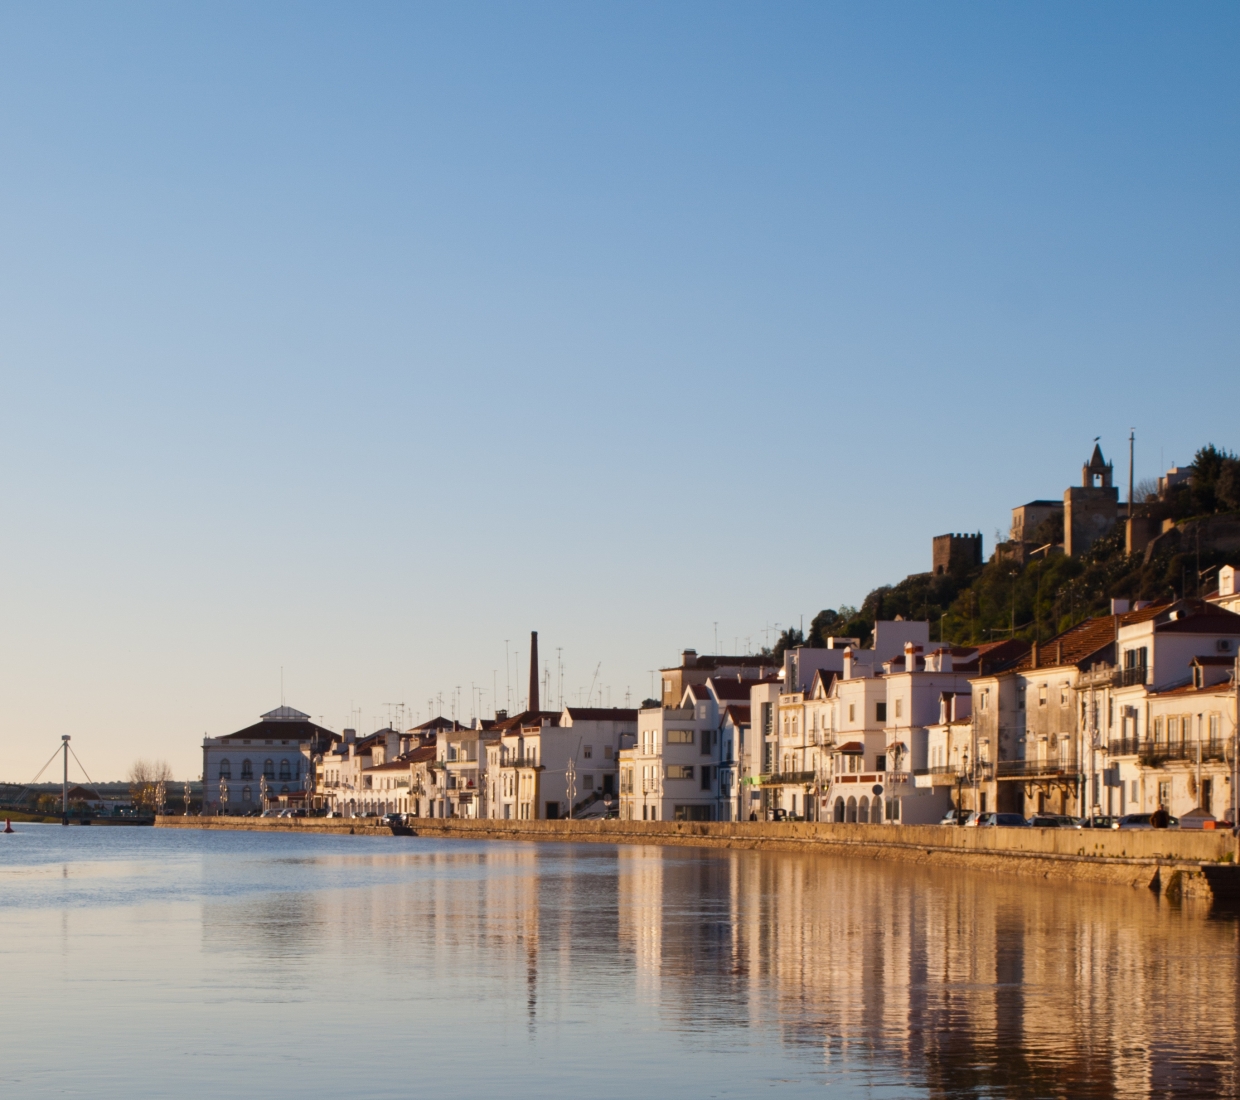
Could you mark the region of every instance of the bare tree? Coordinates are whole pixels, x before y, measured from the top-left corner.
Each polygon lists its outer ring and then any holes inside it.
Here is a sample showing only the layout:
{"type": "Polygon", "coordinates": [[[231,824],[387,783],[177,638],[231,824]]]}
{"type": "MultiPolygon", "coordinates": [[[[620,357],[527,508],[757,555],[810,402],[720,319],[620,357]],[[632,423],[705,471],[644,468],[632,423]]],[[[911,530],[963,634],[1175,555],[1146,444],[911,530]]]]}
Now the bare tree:
{"type": "Polygon", "coordinates": [[[168,763],[161,760],[149,761],[138,759],[131,767],[128,779],[130,798],[136,808],[154,811],[159,800],[159,791],[161,783],[165,787],[172,778],[172,771],[168,763]]]}

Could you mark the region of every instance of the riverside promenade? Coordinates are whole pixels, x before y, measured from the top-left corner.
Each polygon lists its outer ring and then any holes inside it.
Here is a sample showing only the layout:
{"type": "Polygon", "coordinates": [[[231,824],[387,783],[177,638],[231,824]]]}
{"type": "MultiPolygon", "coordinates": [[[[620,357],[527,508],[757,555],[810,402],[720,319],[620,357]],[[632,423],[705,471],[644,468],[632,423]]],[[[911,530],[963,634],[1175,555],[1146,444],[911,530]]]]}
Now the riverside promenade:
{"type": "MultiPolygon", "coordinates": [[[[1073,880],[1148,888],[1170,896],[1229,897],[1240,895],[1240,871],[1235,864],[1236,840],[1226,831],[1167,830],[1131,831],[1059,829],[972,828],[945,826],[899,826],[798,822],[657,822],[424,818],[410,821],[419,836],[456,839],[673,845],[796,852],[958,867],[1059,881],[1073,880]]],[[[390,830],[373,819],[280,818],[160,816],[156,827],[390,836],[390,830]]]]}

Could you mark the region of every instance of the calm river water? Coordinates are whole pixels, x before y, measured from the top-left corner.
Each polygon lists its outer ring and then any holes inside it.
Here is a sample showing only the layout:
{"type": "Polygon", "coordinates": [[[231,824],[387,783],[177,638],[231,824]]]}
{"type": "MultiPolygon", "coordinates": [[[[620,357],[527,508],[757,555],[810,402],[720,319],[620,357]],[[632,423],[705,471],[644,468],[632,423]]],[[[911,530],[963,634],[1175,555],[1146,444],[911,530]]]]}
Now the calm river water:
{"type": "Polygon", "coordinates": [[[537,1097],[643,1098],[776,1095],[848,1097],[1213,1097],[1237,1095],[1238,920],[1196,904],[1175,906],[1136,889],[1072,886],[818,856],[630,846],[566,845],[18,825],[18,834],[0,837],[0,1093],[7,1097],[537,1097]]]}

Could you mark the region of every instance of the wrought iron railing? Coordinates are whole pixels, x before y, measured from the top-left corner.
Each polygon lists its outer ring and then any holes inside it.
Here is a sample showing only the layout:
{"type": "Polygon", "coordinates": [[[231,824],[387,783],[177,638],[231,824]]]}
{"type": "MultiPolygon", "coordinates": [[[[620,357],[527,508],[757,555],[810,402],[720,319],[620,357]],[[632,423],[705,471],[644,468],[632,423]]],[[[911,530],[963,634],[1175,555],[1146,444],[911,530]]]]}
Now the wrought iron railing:
{"type": "Polygon", "coordinates": [[[1079,767],[1076,761],[1060,759],[1044,761],[1034,760],[1002,761],[997,762],[997,773],[1000,778],[1007,777],[1015,778],[1062,777],[1075,776],[1079,774],[1079,767]]]}

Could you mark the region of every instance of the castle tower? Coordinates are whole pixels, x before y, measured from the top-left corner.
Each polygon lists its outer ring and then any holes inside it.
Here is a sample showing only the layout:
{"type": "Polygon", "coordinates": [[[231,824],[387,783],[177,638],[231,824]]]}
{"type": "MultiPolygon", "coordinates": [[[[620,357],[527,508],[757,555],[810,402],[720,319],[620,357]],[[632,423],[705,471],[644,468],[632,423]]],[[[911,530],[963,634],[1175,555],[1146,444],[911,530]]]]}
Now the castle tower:
{"type": "Polygon", "coordinates": [[[540,709],[539,685],[540,677],[538,658],[538,636],[536,631],[531,631],[530,663],[529,668],[529,692],[527,709],[532,712],[537,713],[540,709]]]}
{"type": "Polygon", "coordinates": [[[1106,462],[1097,441],[1089,462],[1082,467],[1082,486],[1067,489],[1064,494],[1064,551],[1067,556],[1080,556],[1089,550],[1095,542],[1110,532],[1118,518],[1118,490],[1112,483],[1113,465],[1106,462]]]}

